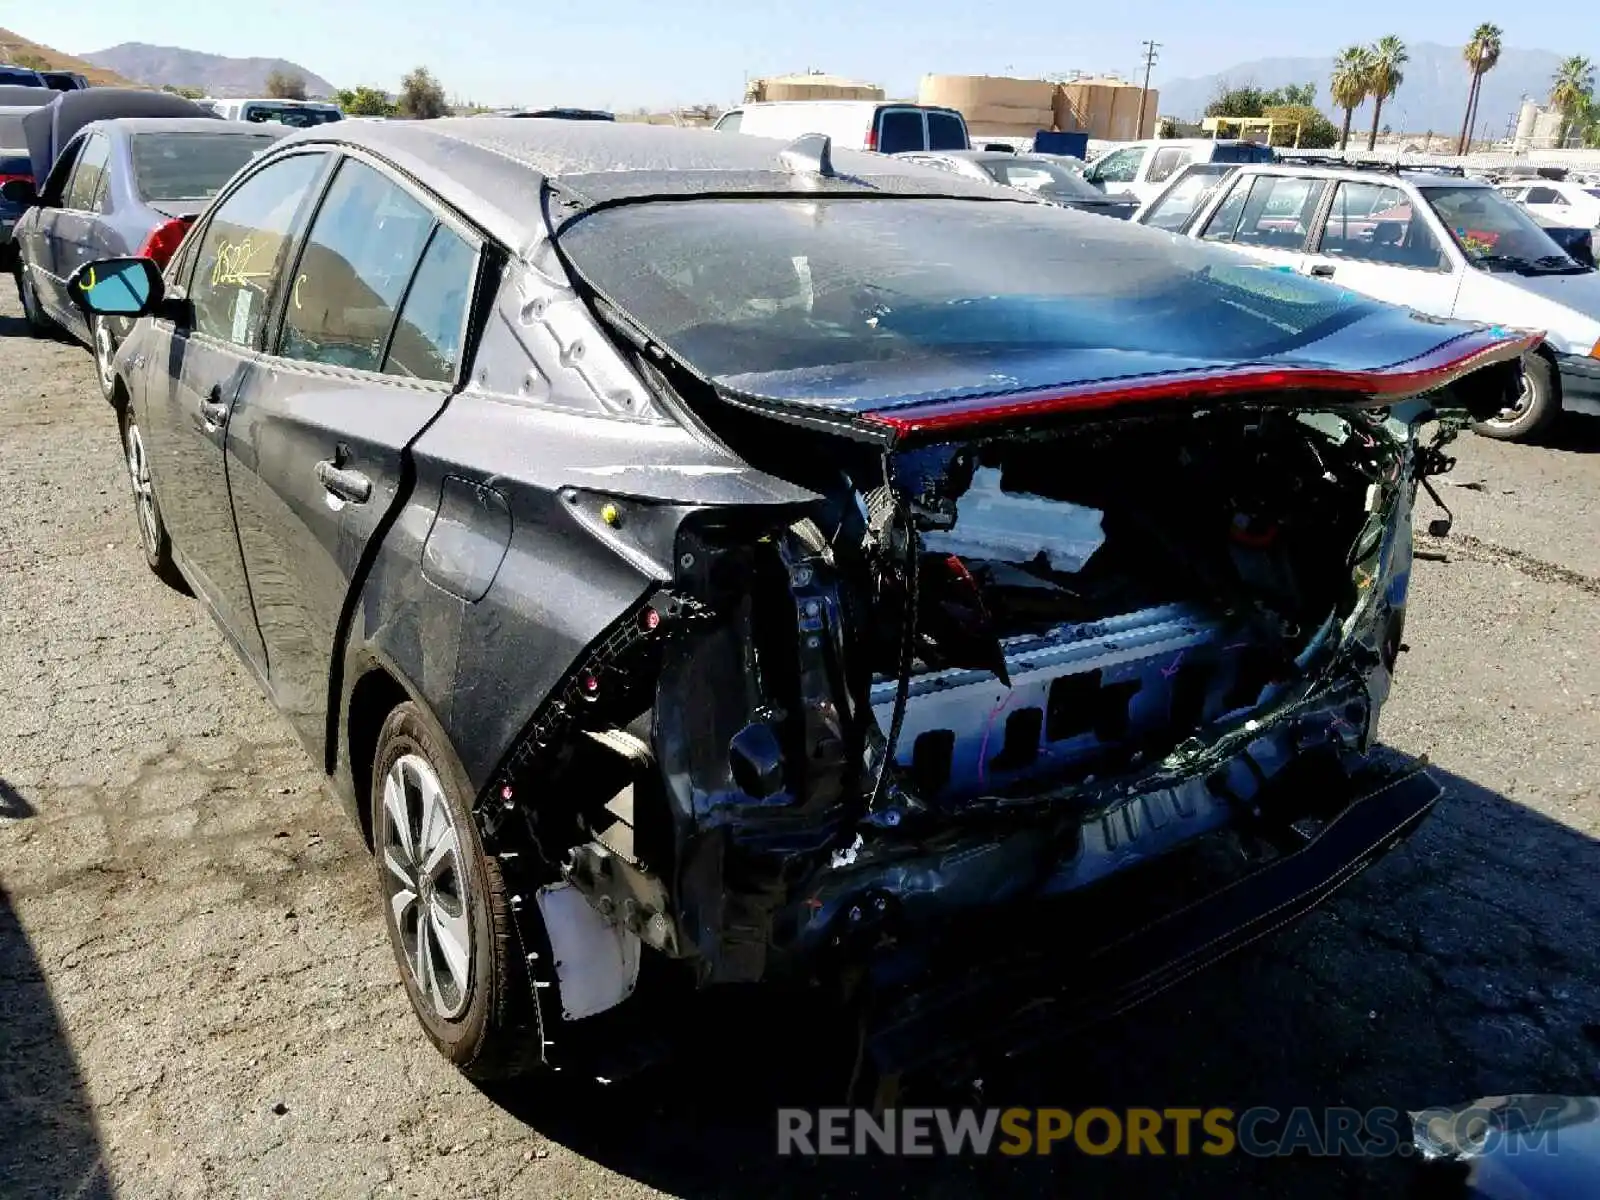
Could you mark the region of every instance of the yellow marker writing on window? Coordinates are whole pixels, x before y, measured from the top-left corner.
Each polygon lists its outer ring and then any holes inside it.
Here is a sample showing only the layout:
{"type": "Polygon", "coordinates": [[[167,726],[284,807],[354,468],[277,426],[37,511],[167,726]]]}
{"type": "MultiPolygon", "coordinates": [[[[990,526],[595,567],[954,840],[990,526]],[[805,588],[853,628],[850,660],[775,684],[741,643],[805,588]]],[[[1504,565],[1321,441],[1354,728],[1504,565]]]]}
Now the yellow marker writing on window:
{"type": "Polygon", "coordinates": [[[303,273],[296,278],[292,294],[293,303],[296,309],[300,310],[302,307],[300,296],[300,288],[307,276],[303,273]]]}
{"type": "Polygon", "coordinates": [[[80,284],[80,290],[86,293],[93,290],[96,284],[95,268],[91,265],[88,269],[85,276],[80,284]]]}

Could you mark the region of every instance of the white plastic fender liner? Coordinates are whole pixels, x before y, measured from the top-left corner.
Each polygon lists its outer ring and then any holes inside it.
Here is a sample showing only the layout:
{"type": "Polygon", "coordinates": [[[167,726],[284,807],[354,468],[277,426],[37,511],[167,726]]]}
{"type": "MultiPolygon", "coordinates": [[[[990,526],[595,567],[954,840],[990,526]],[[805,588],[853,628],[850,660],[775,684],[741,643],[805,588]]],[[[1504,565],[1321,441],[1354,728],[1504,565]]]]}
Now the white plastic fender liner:
{"type": "Polygon", "coordinates": [[[539,888],[537,900],[553,951],[565,1019],[573,1022],[611,1009],[629,997],[635,988],[639,970],[641,942],[635,934],[612,924],[591,905],[579,890],[565,882],[539,888]]]}

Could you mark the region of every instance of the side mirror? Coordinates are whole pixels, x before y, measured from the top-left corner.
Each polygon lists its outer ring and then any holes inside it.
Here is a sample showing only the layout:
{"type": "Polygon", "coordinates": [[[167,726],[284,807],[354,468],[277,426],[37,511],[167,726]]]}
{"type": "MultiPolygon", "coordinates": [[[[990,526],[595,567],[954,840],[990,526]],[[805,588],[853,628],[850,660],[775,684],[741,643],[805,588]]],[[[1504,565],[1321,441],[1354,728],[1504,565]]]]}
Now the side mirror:
{"type": "Polygon", "coordinates": [[[101,259],[78,267],[67,281],[67,293],[79,307],[89,314],[135,318],[149,314],[161,305],[165,292],[162,273],[153,260],[140,257],[101,259]]]}
{"type": "Polygon", "coordinates": [[[38,197],[35,185],[31,178],[13,178],[0,185],[0,197],[14,204],[24,207],[30,207],[37,203],[38,197]]]}

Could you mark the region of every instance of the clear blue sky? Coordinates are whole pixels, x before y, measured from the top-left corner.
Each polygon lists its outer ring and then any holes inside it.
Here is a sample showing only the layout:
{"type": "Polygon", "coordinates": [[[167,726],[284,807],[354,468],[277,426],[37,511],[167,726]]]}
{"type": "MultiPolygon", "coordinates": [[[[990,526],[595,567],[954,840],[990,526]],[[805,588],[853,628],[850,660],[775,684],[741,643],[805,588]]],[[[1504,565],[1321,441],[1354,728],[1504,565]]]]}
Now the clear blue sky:
{"type": "Polygon", "coordinates": [[[1145,38],[1163,43],[1153,80],[1203,75],[1260,57],[1328,54],[1343,44],[1394,33],[1411,42],[1462,43],[1480,20],[1502,25],[1507,47],[1562,49],[1557,9],[1569,19],[1594,11],[1588,0],[1513,7],[1503,0],[1471,14],[1444,0],[1418,0],[1388,9],[1244,0],[1137,0],[1122,3],[1052,4],[1035,0],[877,0],[765,0],[680,0],[676,3],[600,0],[541,5],[520,0],[147,0],[17,0],[0,5],[0,22],[23,36],[73,54],[136,40],[228,55],[287,58],[343,87],[367,82],[393,91],[406,68],[429,65],[452,96],[487,103],[563,103],[626,108],[737,100],[745,77],[815,68],[879,83],[893,95],[912,95],[923,72],[1038,75],[1075,70],[1134,74],[1145,38]]]}

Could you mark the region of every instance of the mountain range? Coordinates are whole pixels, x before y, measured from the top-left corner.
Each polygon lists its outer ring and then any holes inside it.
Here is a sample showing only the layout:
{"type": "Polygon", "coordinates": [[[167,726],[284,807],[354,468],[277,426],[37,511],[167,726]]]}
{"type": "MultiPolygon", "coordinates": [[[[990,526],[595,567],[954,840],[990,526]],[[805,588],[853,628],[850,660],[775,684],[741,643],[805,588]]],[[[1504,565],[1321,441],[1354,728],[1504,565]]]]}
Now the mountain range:
{"type": "MultiPolygon", "coordinates": [[[[1384,103],[1382,122],[1403,133],[1459,133],[1471,78],[1460,47],[1418,42],[1408,46],[1410,61],[1404,66],[1404,80],[1394,97],[1384,103]]],[[[1254,86],[1268,90],[1292,83],[1315,82],[1317,106],[1337,122],[1343,117],[1329,98],[1329,82],[1335,58],[1327,57],[1270,58],[1244,63],[1208,76],[1170,80],[1159,84],[1159,112],[1187,120],[1198,119],[1205,107],[1223,87],[1254,86]]],[[[1505,48],[1495,69],[1484,76],[1477,126],[1481,136],[1496,138],[1509,134],[1507,127],[1525,97],[1544,103],[1562,56],[1552,51],[1505,48]]],[[[1363,130],[1371,125],[1371,102],[1357,110],[1352,127],[1363,130]]]]}
{"type": "Polygon", "coordinates": [[[276,71],[300,75],[304,79],[308,97],[330,97],[335,90],[333,84],[295,63],[277,58],[234,58],[173,47],[130,42],[80,56],[86,61],[140,83],[156,87],[167,85],[198,88],[207,95],[217,97],[243,97],[264,95],[268,76],[276,71]]]}

